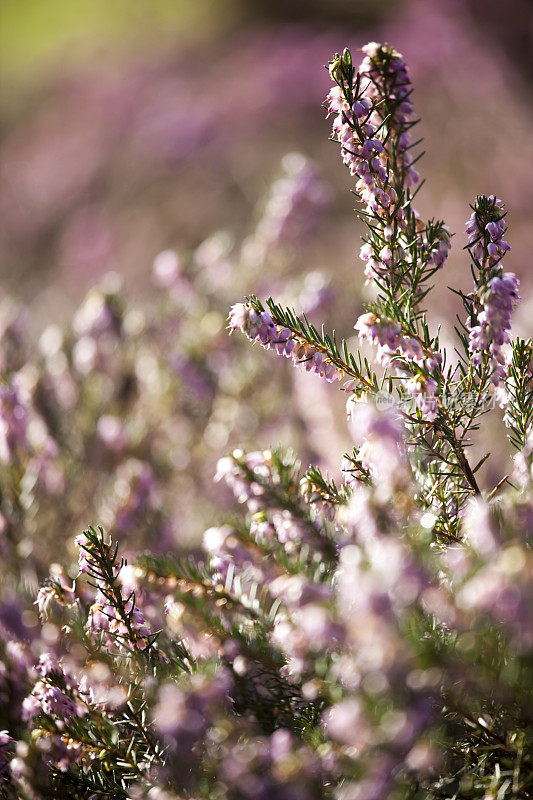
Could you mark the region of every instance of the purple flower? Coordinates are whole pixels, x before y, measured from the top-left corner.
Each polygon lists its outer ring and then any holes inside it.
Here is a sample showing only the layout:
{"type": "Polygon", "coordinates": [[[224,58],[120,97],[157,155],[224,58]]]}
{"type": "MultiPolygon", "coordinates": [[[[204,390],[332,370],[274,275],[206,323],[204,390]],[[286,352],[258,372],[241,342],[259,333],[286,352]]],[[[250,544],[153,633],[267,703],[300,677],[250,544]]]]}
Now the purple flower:
{"type": "Polygon", "coordinates": [[[74,693],[75,683],[59,662],[49,653],[45,653],[40,657],[37,667],[37,671],[41,676],[34,686],[31,693],[23,700],[23,718],[30,719],[42,712],[60,720],[66,717],[76,716],[81,717],[86,713],[82,705],[76,698],[74,693]]]}
{"type": "Polygon", "coordinates": [[[354,327],[361,339],[365,339],[371,343],[378,346],[378,360],[385,366],[389,366],[397,356],[416,363],[422,366],[433,367],[435,361],[439,362],[439,354],[428,352],[418,339],[403,334],[400,325],[396,322],[383,317],[379,317],[371,311],[359,317],[354,327]]]}
{"type": "Polygon", "coordinates": [[[289,329],[275,323],[269,311],[258,312],[251,304],[240,304],[232,306],[229,317],[229,326],[231,331],[238,329],[242,330],[251,341],[259,341],[263,347],[276,350],[278,354],[292,358],[294,364],[315,373],[330,382],[340,378],[341,374],[339,370],[329,359],[327,354],[323,353],[316,347],[301,339],[289,329]]]}
{"type": "Polygon", "coordinates": [[[380,363],[392,370],[392,372],[410,378],[404,384],[404,391],[407,397],[412,397],[425,419],[432,421],[436,418],[438,410],[438,388],[437,381],[429,376],[438,369],[442,361],[441,354],[423,345],[419,339],[403,333],[399,323],[369,312],[359,317],[354,327],[360,338],[378,346],[377,358],[380,363]],[[421,368],[413,375],[410,364],[414,364],[421,368]]]}
{"type": "Polygon", "coordinates": [[[520,298],[518,292],[519,281],[514,273],[504,273],[501,264],[503,256],[511,249],[508,243],[503,240],[505,230],[503,202],[494,196],[486,197],[482,196],[477,198],[474,210],[466,225],[466,231],[468,235],[468,247],[479,272],[478,288],[473,307],[474,320],[469,322],[469,348],[474,366],[479,366],[485,361],[490,366],[492,384],[497,388],[500,404],[504,408],[508,402],[504,384],[508,373],[505,356],[505,346],[510,342],[511,315],[520,298]]]}
{"type": "Polygon", "coordinates": [[[503,206],[502,201],[494,196],[479,198],[472,214],[466,223],[466,232],[468,236],[468,246],[473,257],[480,262],[482,267],[493,266],[511,249],[509,244],[503,240],[505,229],[503,206]]]}
{"type": "Polygon", "coordinates": [[[132,596],[124,597],[124,614],[99,590],[94,601],[90,608],[86,626],[87,631],[96,635],[102,635],[104,644],[116,646],[129,653],[133,649],[144,650],[148,647],[151,630],[141,610],[134,604],[132,596]]]}
{"type": "MultiPolygon", "coordinates": [[[[397,145],[393,154],[397,162],[396,174],[402,176],[406,188],[418,182],[418,175],[411,165],[410,136],[406,126],[412,115],[411,88],[409,73],[402,56],[391,48],[373,44],[362,51],[366,54],[357,72],[359,80],[358,94],[351,107],[346,98],[352,94],[355,84],[349,85],[339,68],[340,56],[336,57],[330,64],[330,73],[333,79],[339,83],[330,92],[326,100],[327,114],[334,114],[333,129],[333,138],[340,142],[343,162],[349,167],[351,174],[359,177],[356,189],[366,207],[366,211],[384,218],[395,216],[400,226],[405,222],[401,207],[391,209],[397,204],[398,196],[389,179],[388,161],[392,156],[390,145],[381,140],[388,128],[393,130],[397,138],[397,145]],[[381,127],[380,104],[384,95],[388,98],[388,121],[386,127],[381,127]]],[[[384,264],[390,261],[389,253],[385,252],[384,264]]]]}
{"type": "MultiPolygon", "coordinates": [[[[490,252],[482,274],[478,291],[475,324],[470,324],[469,347],[474,365],[481,365],[484,354],[491,369],[491,381],[495,387],[503,389],[508,372],[506,363],[504,347],[510,342],[511,315],[519,300],[518,289],[519,281],[515,274],[502,272],[499,262],[501,255],[496,266],[492,264],[490,252]]],[[[505,392],[501,396],[501,404],[506,405],[505,392]]]]}

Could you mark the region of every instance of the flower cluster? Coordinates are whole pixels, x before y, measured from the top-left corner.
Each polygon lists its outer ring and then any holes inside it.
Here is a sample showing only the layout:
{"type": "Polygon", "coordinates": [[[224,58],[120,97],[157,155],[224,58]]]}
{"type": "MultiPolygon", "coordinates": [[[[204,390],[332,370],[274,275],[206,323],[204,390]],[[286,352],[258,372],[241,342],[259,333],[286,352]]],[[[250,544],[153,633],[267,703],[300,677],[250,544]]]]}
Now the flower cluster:
{"type": "Polygon", "coordinates": [[[411,97],[412,88],[408,69],[401,55],[389,46],[373,42],[363,48],[365,56],[357,70],[353,65],[350,52],[346,49],[342,56],[336,55],[328,67],[335,85],[327,97],[327,111],[336,115],[333,125],[333,138],[341,144],[343,161],[349,166],[351,174],[357,176],[356,193],[363,205],[362,218],[368,222],[368,233],[359,254],[364,263],[367,282],[375,281],[381,289],[387,287],[388,295],[401,297],[401,289],[407,289],[400,302],[414,308],[426,294],[423,284],[444,264],[450,250],[451,232],[442,221],[431,220],[424,224],[412,203],[411,189],[419,180],[411,150],[417,145],[411,141],[411,129],[416,123],[411,97]]]}
{"type": "Polygon", "coordinates": [[[497,276],[492,277],[479,291],[479,299],[482,309],[477,318],[477,324],[470,329],[470,339],[469,344],[473,357],[473,363],[479,365],[482,360],[482,353],[488,350],[490,354],[491,379],[495,386],[500,386],[508,375],[505,366],[505,356],[502,347],[510,342],[511,314],[519,299],[518,292],[518,278],[512,273],[504,273],[501,277],[497,276]]]}
{"type": "Polygon", "coordinates": [[[479,272],[477,280],[477,291],[469,324],[469,349],[472,356],[472,363],[478,367],[486,362],[492,384],[498,388],[502,405],[506,404],[507,400],[504,385],[507,374],[505,347],[510,343],[511,314],[519,300],[518,290],[519,282],[515,274],[503,272],[501,262],[505,254],[512,248],[503,238],[505,231],[505,215],[502,201],[494,196],[478,198],[471,216],[465,225],[468,236],[468,249],[479,272]]]}
{"type": "Polygon", "coordinates": [[[257,311],[251,303],[245,304],[240,303],[232,306],[229,317],[229,326],[232,331],[241,329],[250,340],[259,342],[263,347],[274,350],[279,354],[291,359],[295,365],[302,366],[306,371],[315,373],[330,382],[340,378],[340,371],[326,354],[315,346],[302,339],[289,328],[275,323],[271,313],[267,311],[257,311]]]}
{"type": "Polygon", "coordinates": [[[467,245],[472,255],[479,263],[481,268],[486,269],[492,267],[502,259],[506,252],[510,251],[511,247],[503,238],[505,231],[505,214],[503,210],[503,202],[498,198],[492,195],[487,198],[479,198],[470,217],[466,223],[466,232],[468,236],[468,241],[467,245]]]}
{"type": "Polygon", "coordinates": [[[44,620],[48,619],[52,610],[56,605],[61,606],[75,601],[74,586],[70,584],[62,569],[57,565],[52,565],[49,582],[44,584],[39,590],[35,604],[38,609],[40,618],[44,620]]]}
{"type": "Polygon", "coordinates": [[[37,671],[41,677],[34,686],[30,695],[23,701],[23,713],[27,719],[31,719],[41,712],[61,720],[72,716],[81,717],[86,711],[74,693],[76,685],[72,678],[64,669],[50,654],[46,653],[40,657],[37,667],[37,671]]]}
{"type": "Polygon", "coordinates": [[[394,373],[404,376],[403,387],[405,393],[412,396],[426,420],[432,421],[436,418],[438,409],[437,381],[434,377],[442,362],[441,352],[434,352],[422,343],[420,339],[404,334],[399,323],[368,312],[359,317],[354,327],[360,338],[378,346],[377,360],[394,373]],[[418,367],[414,374],[410,368],[411,363],[418,367]]]}
{"type": "Polygon", "coordinates": [[[431,225],[427,231],[425,239],[421,241],[422,248],[427,253],[426,260],[428,265],[435,266],[438,270],[442,267],[448,256],[451,246],[451,233],[448,227],[444,225],[438,225],[431,230],[431,225]],[[428,235],[431,231],[432,236],[428,235]]]}
{"type": "MultiPolygon", "coordinates": [[[[274,451],[256,451],[245,454],[238,449],[229,457],[225,457],[218,462],[215,481],[224,480],[231,489],[237,501],[246,504],[250,515],[250,533],[259,548],[280,546],[287,556],[293,556],[312,543],[316,547],[320,546],[322,535],[316,521],[301,502],[300,488],[294,478],[294,464],[291,459],[274,451]]],[[[204,548],[210,542],[209,550],[215,542],[227,545],[229,530],[223,536],[221,529],[213,529],[204,535],[204,548]]],[[[240,558],[250,560],[250,552],[238,545],[232,556],[240,554],[240,558]]],[[[235,540],[230,534],[229,539],[235,548],[235,540]]],[[[321,545],[328,546],[323,540],[321,545]]]]}
{"type": "Polygon", "coordinates": [[[129,650],[133,647],[143,651],[148,645],[151,630],[147,624],[144,615],[134,603],[132,598],[124,598],[123,611],[116,606],[106,595],[99,591],[96,596],[95,602],[90,606],[87,624],[87,629],[90,633],[99,638],[109,646],[115,644],[124,649],[129,650]]]}
{"type": "Polygon", "coordinates": [[[142,651],[151,645],[151,631],[142,612],[137,606],[135,600],[135,591],[128,586],[124,578],[125,563],[117,564],[116,555],[111,542],[106,543],[101,535],[96,534],[92,529],[75,538],[79,553],[78,561],[80,573],[86,573],[91,577],[98,588],[93,602],[89,609],[86,630],[103,643],[109,646],[115,645],[127,652],[142,651]]]}
{"type": "Polygon", "coordinates": [[[404,334],[399,323],[376,315],[370,311],[359,317],[354,327],[361,339],[367,339],[370,343],[378,345],[377,358],[378,362],[388,367],[396,357],[407,362],[413,362],[433,372],[442,362],[442,357],[440,353],[428,352],[419,339],[404,334]]]}
{"type": "Polygon", "coordinates": [[[330,73],[337,85],[331,90],[326,101],[328,113],[336,115],[333,124],[333,137],[341,143],[344,163],[349,167],[351,174],[359,178],[357,190],[366,205],[368,212],[378,214],[386,213],[402,222],[404,213],[398,206],[398,192],[391,182],[387,157],[391,155],[382,141],[384,134],[382,110],[383,97],[380,92],[385,91],[387,95],[387,111],[390,115],[389,124],[398,135],[398,148],[394,155],[405,164],[404,180],[408,186],[418,181],[418,174],[408,163],[410,159],[408,150],[410,139],[406,125],[412,113],[412,106],[410,98],[410,79],[402,56],[395,51],[371,43],[364,48],[365,57],[358,71],[354,85],[351,61],[346,52],[330,63],[330,73]],[[343,73],[342,66],[351,67],[349,76],[343,73]]]}

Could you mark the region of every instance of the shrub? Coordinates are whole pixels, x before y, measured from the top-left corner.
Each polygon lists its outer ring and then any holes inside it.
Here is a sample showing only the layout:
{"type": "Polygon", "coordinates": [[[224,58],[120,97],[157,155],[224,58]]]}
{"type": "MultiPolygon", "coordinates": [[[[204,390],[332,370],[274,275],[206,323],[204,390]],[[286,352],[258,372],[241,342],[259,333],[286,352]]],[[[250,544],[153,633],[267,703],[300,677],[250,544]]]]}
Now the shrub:
{"type": "MultiPolygon", "coordinates": [[[[506,214],[500,199],[477,196],[465,231],[474,289],[458,293],[464,307],[454,350],[444,348],[425,311],[425,301],[447,257],[452,235],[441,220],[422,221],[413,204],[419,184],[410,77],[402,56],[389,46],[370,43],[357,69],[347,49],[328,65],[334,85],[326,101],[343,159],[357,181],[355,190],[366,231],[361,253],[373,298],[354,325],[361,342],[375,349],[372,362],[292,308],[252,294],[231,308],[228,327],[271,351],[272,367],[243,372],[238,338],[223,339],[216,310],[206,316],[214,336],[199,346],[206,305],[174,254],[161,254],[155,272],[170,291],[165,315],[152,321],[124,308],[115,286],[91,294],[66,338],[54,326],[41,339],[42,358],[28,358],[14,317],[4,333],[4,383],[1,390],[2,515],[7,583],[0,621],[0,687],[7,728],[0,735],[0,768],[7,797],[254,799],[259,797],[373,800],[384,798],[523,798],[533,797],[532,707],[533,345],[510,336],[511,315],[518,298],[515,274],[504,271],[506,214]],[[169,503],[183,480],[195,480],[205,454],[205,410],[233,394],[236,417],[275,395],[278,355],[323,381],[342,384],[353,448],[342,460],[342,475],[334,479],[315,465],[303,470],[294,454],[280,449],[236,450],[219,461],[215,481],[227,485],[246,513],[228,513],[204,534],[201,548],[176,548],[169,503]],[[494,403],[500,405],[515,454],[512,471],[494,487],[480,487],[479,471],[489,454],[473,465],[468,448],[494,403]],[[23,597],[47,561],[46,542],[90,514],[96,496],[111,535],[95,525],[76,538],[78,566],[53,564],[35,598],[40,625],[23,597]],[[26,577],[10,600],[10,574],[26,577]],[[190,352],[166,352],[174,335],[190,352]],[[181,396],[176,373],[196,396],[181,396]]],[[[272,249],[310,233],[309,220],[326,199],[302,161],[278,188],[284,202],[271,201],[248,249],[260,267],[272,249]]],[[[215,276],[224,264],[224,242],[214,240],[202,251],[215,276]]],[[[220,302],[219,290],[203,287],[210,303],[220,302]]]]}

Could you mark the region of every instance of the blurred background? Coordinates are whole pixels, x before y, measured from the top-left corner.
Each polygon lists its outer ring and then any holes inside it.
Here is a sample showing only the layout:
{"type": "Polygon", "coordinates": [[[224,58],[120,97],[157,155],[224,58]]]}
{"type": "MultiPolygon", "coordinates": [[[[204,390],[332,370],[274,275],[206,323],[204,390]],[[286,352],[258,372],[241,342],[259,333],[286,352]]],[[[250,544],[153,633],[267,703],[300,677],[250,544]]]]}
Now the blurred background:
{"type": "Polygon", "coordinates": [[[5,290],[31,304],[36,322],[67,313],[91,284],[111,269],[126,274],[132,289],[141,291],[156,253],[168,247],[194,247],[215,229],[228,228],[238,237],[254,223],[253,210],[277,171],[284,152],[297,150],[314,159],[324,180],[332,186],[334,200],[326,226],[302,268],[327,267],[335,287],[360,286],[359,231],[353,219],[348,175],[340,162],[337,146],[328,141],[330,126],[320,106],[330,81],[324,67],[333,52],[348,45],[355,49],[371,39],[389,40],[404,54],[411,68],[426,155],[420,167],[428,182],[418,198],[422,216],[442,216],[459,235],[442,284],[469,278],[461,252],[463,224],[475,192],[496,193],[508,203],[512,254],[507,268],[519,272],[525,291],[531,280],[527,217],[533,197],[533,55],[533,3],[523,0],[407,0],[227,0],[79,0],[2,0],[0,43],[2,125],[1,280],[5,290]]]}

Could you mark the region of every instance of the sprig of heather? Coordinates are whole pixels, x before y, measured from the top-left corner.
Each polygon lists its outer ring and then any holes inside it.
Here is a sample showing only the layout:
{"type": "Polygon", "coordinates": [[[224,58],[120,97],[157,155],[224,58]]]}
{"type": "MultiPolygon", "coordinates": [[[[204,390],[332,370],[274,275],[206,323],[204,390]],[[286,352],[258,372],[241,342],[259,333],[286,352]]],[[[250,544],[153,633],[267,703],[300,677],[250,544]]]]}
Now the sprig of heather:
{"type": "Polygon", "coordinates": [[[369,365],[356,358],[349,352],[347,344],[343,339],[338,345],[334,331],[331,336],[323,330],[319,332],[305,317],[299,317],[290,309],[283,308],[268,297],[266,303],[267,309],[256,297],[251,296],[246,303],[240,303],[232,306],[229,317],[229,331],[242,330],[252,342],[259,342],[263,347],[276,350],[279,354],[292,359],[293,363],[324,378],[329,382],[345,377],[356,382],[357,386],[373,391],[379,388],[377,380],[369,365]]]}
{"type": "Polygon", "coordinates": [[[325,572],[335,553],[334,541],[330,535],[324,535],[324,530],[312,509],[304,502],[301,492],[299,466],[295,458],[276,450],[270,450],[247,453],[237,450],[230,455],[218,461],[215,481],[224,480],[231,489],[239,503],[246,503],[250,516],[250,534],[258,545],[272,551],[280,548],[284,565],[295,563],[300,571],[308,561],[310,568],[315,574],[318,566],[325,572]]]}
{"type": "MultiPolygon", "coordinates": [[[[361,340],[377,346],[377,359],[386,370],[381,384],[389,390],[385,395],[376,395],[377,399],[400,404],[399,412],[406,426],[406,446],[412,457],[412,466],[417,479],[424,488],[420,495],[421,503],[437,512],[440,520],[435,529],[446,538],[456,539],[459,534],[460,522],[459,510],[469,495],[480,493],[477,481],[466,455],[468,426],[463,422],[466,412],[462,407],[451,411],[444,400],[456,389],[452,371],[444,369],[444,357],[439,347],[438,337],[431,337],[425,321],[421,322],[421,335],[411,333],[400,314],[396,319],[379,312],[377,305],[375,310],[361,315],[354,326],[361,340]]],[[[364,479],[357,456],[344,462],[343,471],[348,481],[364,479]]],[[[480,397],[468,422],[471,424],[482,401],[480,397]]],[[[353,396],[346,404],[350,409],[353,396]]]]}
{"type": "MultiPolygon", "coordinates": [[[[351,493],[347,481],[343,484],[337,485],[335,481],[322,473],[319,467],[315,465],[311,465],[305,472],[300,481],[300,490],[305,501],[311,505],[315,505],[324,512],[326,517],[330,514],[332,509],[336,509],[338,506],[343,505],[348,501],[351,493]]],[[[361,481],[368,477],[367,471],[361,466],[359,473],[361,481]]],[[[355,468],[352,463],[349,467],[355,471],[355,468]]],[[[349,470],[348,465],[345,470],[349,470]]],[[[346,455],[346,459],[350,458],[346,455]]]]}
{"type": "Polygon", "coordinates": [[[87,574],[89,584],[97,590],[96,598],[90,608],[87,623],[87,629],[101,644],[116,645],[125,653],[138,659],[142,652],[148,660],[153,657],[157,659],[158,648],[156,642],[157,634],[152,633],[142,612],[136,604],[135,590],[125,594],[119,578],[121,570],[125,567],[127,562],[122,558],[118,559],[118,544],[105,540],[103,529],[99,527],[97,531],[91,527],[75,539],[79,552],[79,572],[87,574]]]}
{"type": "MultiPolygon", "coordinates": [[[[135,780],[151,785],[150,775],[153,766],[161,763],[162,750],[148,727],[145,710],[151,682],[167,677],[170,671],[186,672],[189,668],[184,648],[165,639],[164,657],[136,601],[133,576],[125,560],[118,557],[117,546],[105,538],[102,529],[89,528],[78,539],[80,574],[71,586],[57,566],[51,572],[51,577],[39,593],[36,603],[47,624],[63,623],[60,637],[76,643],[76,655],[72,662],[86,657],[85,669],[75,675],[49,653],[44,654],[37,665],[38,680],[22,705],[26,719],[35,719],[33,740],[37,750],[47,754],[53,785],[64,785],[64,780],[81,791],[106,789],[111,797],[127,797],[130,784],[135,780]],[[87,585],[96,590],[96,599],[87,590],[87,585]],[[100,784],[102,768],[106,777],[105,784],[100,784]]],[[[31,749],[21,764],[18,779],[22,787],[27,780],[35,782],[31,749]]]]}
{"type": "Polygon", "coordinates": [[[257,567],[258,554],[248,550],[246,560],[236,559],[230,564],[236,546],[242,546],[243,535],[227,526],[206,530],[202,547],[205,559],[191,558],[178,558],[174,555],[156,556],[147,553],[138,558],[138,565],[148,583],[157,581],[160,585],[167,625],[171,633],[176,635],[175,622],[179,627],[179,631],[189,649],[184,663],[185,671],[190,672],[197,668],[197,660],[213,655],[212,648],[203,646],[206,625],[222,645],[227,641],[242,638],[242,628],[246,629],[245,643],[249,653],[253,649],[256,636],[264,638],[264,631],[271,623],[272,600],[258,583],[256,570],[246,576],[246,566],[257,567]],[[216,536],[220,539],[233,537],[234,541],[228,543],[225,552],[212,558],[211,541],[216,536]]]}
{"type": "Polygon", "coordinates": [[[91,713],[90,702],[76,680],[64,666],[49,653],[44,653],[40,657],[36,666],[37,680],[22,704],[23,718],[32,725],[34,742],[46,752],[50,765],[63,773],[76,764],[83,754],[83,747],[79,738],[71,735],[71,726],[76,729],[76,720],[82,720],[91,713]]]}
{"type": "Polygon", "coordinates": [[[41,621],[46,621],[55,609],[66,606],[72,606],[76,603],[75,588],[75,583],[71,583],[67,578],[63,570],[57,565],[53,565],[50,576],[40,588],[35,601],[41,621]]]}
{"type": "MultiPolygon", "coordinates": [[[[383,383],[401,402],[407,397],[408,407],[402,406],[403,417],[410,424],[412,449],[425,454],[422,459],[422,475],[426,484],[430,475],[435,477],[427,497],[431,498],[440,493],[456,495],[449,509],[460,506],[467,494],[480,491],[466,456],[461,416],[451,416],[442,400],[443,394],[454,391],[453,376],[444,370],[445,359],[437,337],[430,333],[421,304],[431,288],[430,278],[443,266],[451,244],[451,233],[442,221],[432,220],[424,225],[413,205],[413,186],[418,182],[411,151],[419,142],[411,142],[411,130],[416,125],[411,98],[412,89],[408,70],[401,55],[390,46],[371,43],[363,48],[364,59],[357,69],[348,50],[330,61],[329,72],[335,84],[326,101],[328,112],[335,115],[332,138],[340,143],[343,159],[358,180],[355,191],[362,204],[358,214],[369,229],[361,253],[367,278],[375,284],[379,296],[357,320],[355,328],[360,338],[378,346],[378,359],[386,370],[383,383]],[[454,478],[441,479],[449,464],[454,478]]],[[[458,517],[452,514],[445,524],[450,535],[456,536],[458,517]]]]}
{"type": "Polygon", "coordinates": [[[241,329],[250,340],[260,342],[263,347],[276,350],[278,354],[292,359],[295,365],[301,366],[308,371],[313,372],[331,382],[341,377],[339,371],[324,352],[298,336],[289,328],[276,324],[270,312],[265,310],[259,312],[250,304],[236,304],[231,309],[229,319],[229,326],[231,330],[241,329]]]}
{"type": "Polygon", "coordinates": [[[410,319],[420,316],[419,305],[431,287],[424,286],[443,265],[450,247],[451,234],[442,221],[432,220],[425,225],[412,205],[412,187],[420,180],[414,166],[422,154],[413,159],[411,151],[419,142],[411,142],[411,131],[418,121],[414,116],[411,98],[412,88],[408,69],[401,55],[391,47],[372,42],[363,48],[365,56],[359,67],[354,67],[350,51],[346,49],[341,56],[337,54],[328,66],[335,85],[326,99],[327,112],[334,115],[332,138],[340,143],[343,160],[353,175],[359,178],[355,191],[362,204],[359,214],[368,227],[368,233],[360,254],[365,266],[366,280],[375,282],[384,298],[400,309],[406,310],[410,319]]]}
{"type": "Polygon", "coordinates": [[[185,631],[191,650],[202,654],[194,667],[199,668],[206,655],[218,652],[225,666],[229,668],[233,683],[232,700],[237,713],[255,717],[263,731],[270,732],[277,726],[301,730],[302,722],[301,715],[307,706],[300,685],[284,675],[284,659],[278,643],[273,641],[272,636],[281,601],[275,589],[285,573],[275,546],[271,545],[260,554],[249,551],[243,560],[235,550],[247,543],[240,532],[227,528],[207,530],[203,545],[209,560],[206,565],[197,560],[178,561],[174,558],[143,556],[139,562],[148,577],[167,584],[169,592],[165,604],[170,624],[178,611],[180,633],[185,631]],[[229,538],[235,540],[226,548],[213,550],[212,545],[215,538],[221,543],[229,538]],[[212,646],[205,654],[201,643],[208,630],[212,646]],[[264,563],[268,576],[263,583],[257,581],[257,573],[262,571],[264,563]],[[278,565],[273,570],[269,560],[278,565]]]}
{"type": "Polygon", "coordinates": [[[63,668],[50,654],[46,653],[40,657],[37,667],[37,671],[40,676],[31,693],[23,702],[23,712],[27,720],[32,717],[41,712],[58,719],[83,716],[87,711],[82,702],[80,696],[76,692],[77,687],[71,676],[63,668]]]}
{"type": "Polygon", "coordinates": [[[518,292],[519,281],[515,274],[503,271],[502,260],[511,247],[503,238],[505,231],[505,214],[502,201],[494,196],[478,196],[472,214],[466,224],[468,239],[467,248],[473,264],[472,270],[476,288],[474,296],[467,301],[469,312],[469,341],[468,346],[473,366],[482,370],[498,390],[501,404],[505,406],[507,402],[505,383],[508,372],[504,347],[510,343],[511,315],[520,298],[518,292]]]}
{"type": "Polygon", "coordinates": [[[116,797],[127,797],[127,788],[133,779],[147,779],[152,764],[161,757],[158,748],[148,740],[148,736],[131,702],[127,706],[124,713],[117,712],[113,703],[96,701],[85,676],[78,682],[62,664],[47,652],[40,657],[36,669],[40,677],[23,703],[23,712],[32,727],[32,748],[21,748],[22,757],[11,761],[12,774],[23,797],[33,797],[31,790],[37,788],[40,780],[39,754],[46,763],[51,784],[46,787],[51,797],[62,787],[69,786],[82,792],[101,789],[116,797]],[[101,769],[106,777],[102,781],[101,769]]]}
{"type": "MultiPolygon", "coordinates": [[[[419,304],[431,287],[424,284],[444,262],[451,241],[448,229],[440,222],[431,221],[425,227],[412,204],[412,187],[418,180],[412,164],[410,131],[416,122],[412,111],[410,78],[402,56],[391,48],[373,43],[364,48],[365,56],[359,70],[354,68],[349,51],[333,59],[329,70],[336,85],[328,97],[329,111],[336,114],[332,134],[341,144],[343,159],[359,179],[356,189],[365,207],[362,217],[369,227],[369,238],[364,247],[364,257],[372,262],[370,273],[380,292],[376,304],[358,319],[355,328],[361,338],[378,345],[378,359],[387,370],[380,381],[370,367],[352,356],[344,342],[339,350],[334,337],[317,331],[312,324],[268,299],[266,308],[254,297],[231,308],[230,330],[242,329],[249,338],[330,380],[343,375],[351,379],[346,388],[359,395],[374,394],[384,386],[395,386],[399,399],[409,397],[415,407],[403,412],[411,427],[411,447],[426,453],[419,463],[425,484],[431,479],[430,491],[425,493],[430,503],[432,497],[446,518],[445,529],[454,538],[459,525],[458,510],[468,494],[480,491],[465,453],[466,436],[475,416],[465,422],[462,414],[451,415],[441,401],[441,393],[453,391],[452,373],[444,374],[444,360],[437,337],[431,336],[419,304]],[[446,504],[435,498],[447,496],[446,504]]],[[[354,467],[345,472],[349,476],[358,470],[354,467]]]]}

